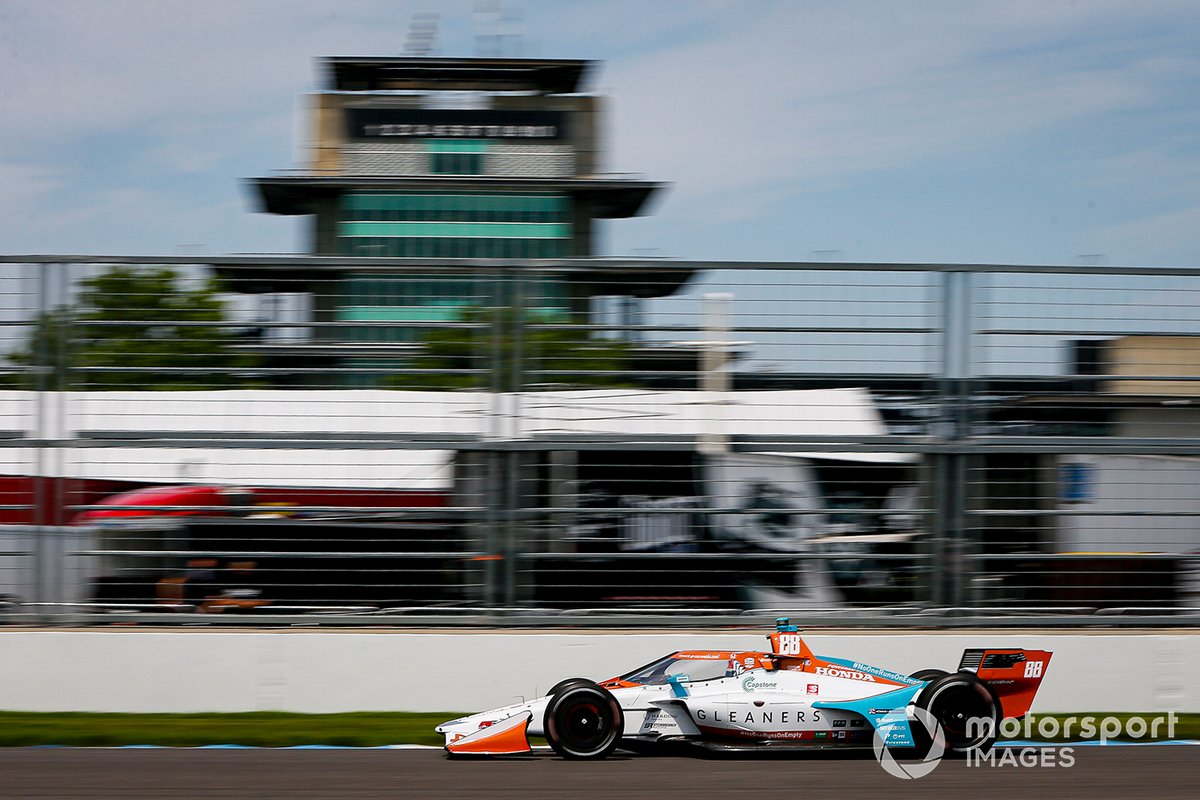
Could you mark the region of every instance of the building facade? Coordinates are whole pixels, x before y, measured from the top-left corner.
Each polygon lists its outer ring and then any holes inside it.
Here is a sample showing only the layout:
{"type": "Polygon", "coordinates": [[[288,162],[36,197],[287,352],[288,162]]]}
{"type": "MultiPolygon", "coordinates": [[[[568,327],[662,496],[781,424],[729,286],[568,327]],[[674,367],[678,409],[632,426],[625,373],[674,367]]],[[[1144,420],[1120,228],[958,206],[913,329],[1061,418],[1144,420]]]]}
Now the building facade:
{"type": "MultiPolygon", "coordinates": [[[[329,266],[301,273],[243,265],[221,269],[229,288],[252,293],[301,293],[310,299],[311,340],[249,344],[276,366],[363,367],[365,372],[341,384],[378,385],[370,369],[398,369],[418,358],[431,325],[462,322],[471,309],[515,306],[512,287],[497,277],[495,267],[536,266],[597,256],[598,221],[640,215],[661,185],[650,180],[602,172],[603,98],[584,90],[595,63],[571,59],[323,58],[321,89],[308,99],[308,123],[313,135],[308,160],[301,168],[252,180],[260,210],[275,214],[305,216],[308,253],[331,258],[329,266]],[[339,257],[388,259],[390,263],[377,269],[362,261],[348,268],[333,262],[339,257]]],[[[520,305],[532,321],[584,324],[592,321],[596,295],[624,296],[620,308],[630,308],[637,298],[670,294],[691,276],[689,269],[648,276],[643,269],[630,281],[577,267],[568,273],[530,272],[522,282],[520,305]]]]}

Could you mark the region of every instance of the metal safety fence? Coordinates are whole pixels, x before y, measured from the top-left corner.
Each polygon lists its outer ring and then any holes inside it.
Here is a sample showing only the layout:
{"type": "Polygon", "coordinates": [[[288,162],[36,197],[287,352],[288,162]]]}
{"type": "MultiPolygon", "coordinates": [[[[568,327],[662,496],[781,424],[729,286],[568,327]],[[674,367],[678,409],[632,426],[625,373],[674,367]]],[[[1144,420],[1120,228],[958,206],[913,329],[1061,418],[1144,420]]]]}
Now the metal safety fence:
{"type": "Polygon", "coordinates": [[[1200,616],[1200,270],[1082,265],[1052,267],[574,259],[544,261],[311,257],[0,257],[0,381],[0,623],[613,625],[739,624],[785,613],[810,625],[1191,624],[1200,616]]]}

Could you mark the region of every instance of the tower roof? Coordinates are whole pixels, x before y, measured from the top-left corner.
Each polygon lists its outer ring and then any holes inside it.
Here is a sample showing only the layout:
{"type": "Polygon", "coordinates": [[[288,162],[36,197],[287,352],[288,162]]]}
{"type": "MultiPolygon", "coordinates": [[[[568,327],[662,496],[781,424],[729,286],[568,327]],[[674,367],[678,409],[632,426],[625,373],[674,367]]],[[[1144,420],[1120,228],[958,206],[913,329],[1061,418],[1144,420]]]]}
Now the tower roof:
{"type": "Polygon", "coordinates": [[[594,63],[588,60],[561,60],[482,58],[390,57],[326,57],[322,60],[324,89],[334,91],[443,90],[523,91],[551,94],[578,93],[580,83],[594,63]]]}

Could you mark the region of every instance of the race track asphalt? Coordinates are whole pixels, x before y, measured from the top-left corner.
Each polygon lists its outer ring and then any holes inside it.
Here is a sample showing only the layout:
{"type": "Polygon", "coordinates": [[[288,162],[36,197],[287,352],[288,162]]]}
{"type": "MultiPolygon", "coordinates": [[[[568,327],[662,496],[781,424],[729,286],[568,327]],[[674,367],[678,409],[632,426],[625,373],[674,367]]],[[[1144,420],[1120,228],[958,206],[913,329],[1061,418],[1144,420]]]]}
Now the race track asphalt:
{"type": "Polygon", "coordinates": [[[913,798],[946,797],[979,800],[1026,798],[1195,798],[1200,796],[1200,749],[1193,746],[1076,748],[1073,767],[969,766],[961,762],[941,762],[933,773],[916,780],[901,780],[885,773],[872,757],[832,758],[815,754],[789,757],[652,758],[619,756],[598,762],[567,762],[547,753],[493,760],[449,760],[437,750],[264,750],[15,748],[0,750],[0,798],[391,798],[607,798],[772,798],[913,798]]]}

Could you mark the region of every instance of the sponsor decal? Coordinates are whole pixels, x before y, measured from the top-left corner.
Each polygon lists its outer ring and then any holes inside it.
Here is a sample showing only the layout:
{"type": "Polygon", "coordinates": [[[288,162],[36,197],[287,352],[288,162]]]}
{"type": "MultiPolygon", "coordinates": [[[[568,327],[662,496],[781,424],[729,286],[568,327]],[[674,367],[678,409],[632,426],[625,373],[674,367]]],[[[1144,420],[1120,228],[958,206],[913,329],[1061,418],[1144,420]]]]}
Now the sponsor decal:
{"type": "Polygon", "coordinates": [[[732,658],[728,653],[714,652],[705,652],[681,651],[678,655],[679,658],[690,660],[722,660],[732,658]]]}
{"type": "Polygon", "coordinates": [[[814,671],[815,674],[846,679],[864,681],[875,682],[875,677],[862,671],[833,666],[828,667],[817,667],[814,671]]]}
{"type": "Polygon", "coordinates": [[[881,767],[887,772],[895,777],[903,779],[915,779],[923,777],[933,771],[939,764],[945,748],[945,738],[940,725],[934,717],[925,709],[917,708],[915,712],[916,722],[924,727],[932,744],[922,760],[901,762],[897,761],[888,746],[893,738],[889,735],[901,726],[890,724],[877,727],[872,743],[875,756],[881,767]]]}
{"type": "Polygon", "coordinates": [[[861,718],[850,719],[850,727],[865,727],[865,720],[861,718]]]}
{"type": "Polygon", "coordinates": [[[890,713],[895,709],[889,708],[870,708],[868,712],[873,715],[881,715],[890,713]]]}
{"type": "Polygon", "coordinates": [[[854,661],[851,665],[853,669],[896,682],[910,685],[918,682],[913,679],[904,675],[869,665],[854,661]]]}
{"type": "Polygon", "coordinates": [[[762,740],[807,740],[815,737],[811,731],[778,731],[770,732],[752,731],[713,727],[709,726],[699,726],[702,732],[720,735],[724,737],[733,736],[744,738],[762,740]]]}
{"type": "Polygon", "coordinates": [[[806,724],[810,721],[816,723],[822,720],[821,709],[811,709],[811,719],[807,711],[791,709],[782,710],[774,709],[763,709],[756,712],[752,709],[740,710],[734,708],[724,709],[708,709],[700,708],[693,713],[697,721],[711,721],[717,723],[744,724],[806,724]]]}
{"type": "Polygon", "coordinates": [[[847,724],[847,720],[843,719],[837,719],[832,722],[834,728],[844,728],[847,724]]]}
{"type": "Polygon", "coordinates": [[[773,690],[778,688],[777,682],[757,680],[752,674],[742,680],[741,684],[744,691],[751,692],[762,690],[773,690]]]}
{"type": "Polygon", "coordinates": [[[815,695],[819,693],[819,688],[820,688],[818,684],[807,684],[807,694],[815,695]]]}
{"type": "Polygon", "coordinates": [[[666,730],[677,731],[679,727],[674,719],[668,718],[666,719],[654,719],[653,721],[647,720],[642,729],[643,731],[662,730],[666,730]]]}

